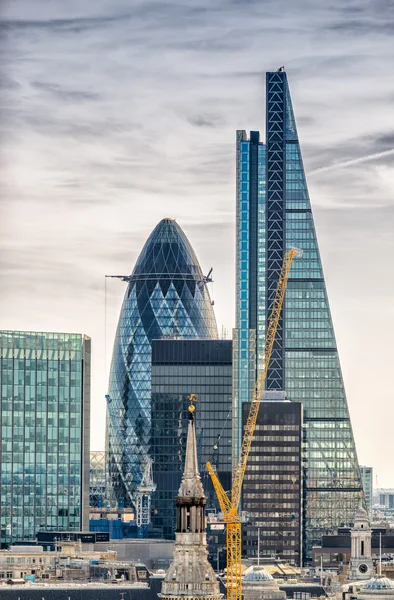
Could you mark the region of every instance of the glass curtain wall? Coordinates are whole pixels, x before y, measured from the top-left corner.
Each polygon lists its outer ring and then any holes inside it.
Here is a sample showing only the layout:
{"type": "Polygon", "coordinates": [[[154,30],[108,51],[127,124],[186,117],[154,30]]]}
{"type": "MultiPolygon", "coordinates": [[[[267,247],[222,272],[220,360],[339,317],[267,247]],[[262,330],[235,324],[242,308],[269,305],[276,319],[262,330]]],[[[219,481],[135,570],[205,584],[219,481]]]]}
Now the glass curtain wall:
{"type": "Polygon", "coordinates": [[[89,392],[90,338],[77,334],[69,334],[2,331],[0,335],[0,371],[1,399],[0,403],[1,471],[0,502],[1,544],[8,544],[14,541],[34,539],[38,529],[80,530],[83,524],[82,517],[85,510],[85,527],[88,519],[88,488],[84,483],[86,469],[86,483],[89,476],[89,439],[84,439],[84,419],[88,419],[89,392]]]}
{"type": "Polygon", "coordinates": [[[181,228],[173,219],[163,219],[151,233],[138,259],[132,275],[126,278],[128,285],[120,315],[115,340],[110,375],[107,419],[106,444],[110,483],[117,505],[134,506],[136,487],[140,483],[146,459],[150,452],[151,434],[151,344],[153,339],[170,338],[217,338],[217,328],[212,305],[204,276],[193,249],[181,228]]]}

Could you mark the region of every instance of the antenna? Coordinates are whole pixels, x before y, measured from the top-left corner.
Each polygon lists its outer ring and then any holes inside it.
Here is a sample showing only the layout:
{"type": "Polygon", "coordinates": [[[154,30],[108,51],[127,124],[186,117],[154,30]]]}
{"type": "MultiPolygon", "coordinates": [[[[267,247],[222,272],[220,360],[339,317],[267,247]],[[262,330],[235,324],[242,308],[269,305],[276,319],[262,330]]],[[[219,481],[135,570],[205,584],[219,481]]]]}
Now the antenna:
{"type": "Polygon", "coordinates": [[[382,574],[382,536],[381,531],[379,534],[379,576],[383,575],[382,574]]]}

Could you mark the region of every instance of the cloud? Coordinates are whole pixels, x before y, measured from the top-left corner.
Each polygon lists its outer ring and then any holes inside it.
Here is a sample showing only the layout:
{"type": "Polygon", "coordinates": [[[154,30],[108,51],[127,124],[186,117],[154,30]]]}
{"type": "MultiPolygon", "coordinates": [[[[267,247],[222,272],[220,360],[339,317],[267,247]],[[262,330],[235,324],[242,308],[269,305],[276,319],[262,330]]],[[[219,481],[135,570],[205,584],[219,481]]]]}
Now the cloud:
{"type": "MultiPolygon", "coordinates": [[[[390,270],[391,248],[386,229],[392,222],[392,170],[394,81],[390,76],[394,52],[389,34],[394,10],[389,2],[334,0],[328,4],[305,0],[295,3],[284,0],[249,1],[211,0],[97,0],[93,2],[50,0],[5,0],[1,6],[0,126],[1,146],[0,164],[1,204],[0,230],[3,292],[0,307],[4,326],[82,331],[92,334],[94,346],[93,393],[104,426],[104,393],[108,384],[103,365],[103,274],[129,273],[149,232],[161,218],[172,214],[185,229],[205,272],[214,266],[217,317],[230,331],[234,320],[235,130],[261,130],[264,138],[265,71],[286,65],[324,262],[329,274],[329,290],[335,306],[341,307],[343,283],[337,269],[352,273],[355,257],[348,241],[357,229],[357,239],[371,243],[373,260],[390,270]]],[[[108,338],[112,337],[125,288],[113,281],[108,288],[108,338]]],[[[357,290],[356,307],[368,309],[368,292],[379,284],[373,272],[358,274],[353,288],[357,290]]],[[[347,322],[336,331],[340,342],[348,335],[347,322]]],[[[345,364],[350,378],[359,376],[356,367],[347,367],[344,348],[345,364]]],[[[386,396],[383,382],[376,395],[386,396]]]]}
{"type": "Polygon", "coordinates": [[[356,165],[361,164],[366,162],[375,161],[381,158],[394,155],[394,148],[385,151],[372,154],[365,156],[360,157],[341,162],[335,163],[331,165],[324,166],[317,169],[309,172],[309,176],[313,176],[314,174],[342,169],[356,165]]]}

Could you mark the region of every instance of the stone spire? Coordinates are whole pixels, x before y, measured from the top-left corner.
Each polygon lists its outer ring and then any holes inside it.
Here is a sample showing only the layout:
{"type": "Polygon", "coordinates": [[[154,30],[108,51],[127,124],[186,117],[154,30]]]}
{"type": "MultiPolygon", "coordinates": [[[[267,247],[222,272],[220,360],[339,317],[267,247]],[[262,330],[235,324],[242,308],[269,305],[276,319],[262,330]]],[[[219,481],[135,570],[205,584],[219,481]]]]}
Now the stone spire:
{"type": "Polygon", "coordinates": [[[162,585],[162,590],[158,597],[164,600],[181,600],[203,598],[210,600],[220,600],[224,596],[220,592],[219,585],[212,567],[208,561],[206,542],[205,509],[206,500],[198,468],[197,451],[193,402],[195,398],[193,395],[190,399],[188,430],[184,473],[176,500],[177,514],[177,523],[174,559],[167,572],[162,585]]]}

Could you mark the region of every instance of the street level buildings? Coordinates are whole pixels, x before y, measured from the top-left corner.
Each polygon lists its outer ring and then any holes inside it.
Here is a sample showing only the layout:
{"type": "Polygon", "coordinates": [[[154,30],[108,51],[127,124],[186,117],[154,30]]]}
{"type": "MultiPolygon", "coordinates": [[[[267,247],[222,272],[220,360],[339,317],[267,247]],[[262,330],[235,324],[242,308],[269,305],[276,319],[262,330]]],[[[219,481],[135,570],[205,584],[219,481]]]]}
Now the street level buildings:
{"type": "Polygon", "coordinates": [[[91,339],[80,334],[10,331],[0,331],[0,429],[1,447],[0,460],[1,474],[0,497],[0,538],[2,547],[21,540],[33,540],[40,529],[79,530],[88,529],[89,508],[90,378],[91,339]]]}
{"type": "Polygon", "coordinates": [[[236,142],[237,227],[236,238],[237,259],[236,324],[234,335],[234,376],[233,405],[234,409],[233,450],[233,465],[238,461],[242,432],[242,405],[250,400],[256,375],[256,366],[262,357],[265,334],[285,250],[292,246],[302,249],[303,256],[293,264],[267,378],[266,390],[286,391],[289,401],[303,403],[305,438],[305,462],[303,522],[304,556],[307,561],[311,559],[313,545],[320,544],[322,534],[345,522],[351,522],[357,508],[362,485],[324,277],[286,72],[282,68],[275,72],[268,72],[266,78],[266,140],[264,144],[257,131],[238,131],[236,142]]]}
{"type": "Polygon", "coordinates": [[[155,227],[143,248],[131,275],[123,278],[128,284],[121,311],[115,339],[110,374],[107,417],[106,446],[110,482],[116,501],[127,506],[135,505],[136,489],[140,483],[151,448],[151,340],[172,337],[186,339],[204,338],[217,339],[217,328],[213,309],[206,284],[209,278],[204,277],[196,256],[186,236],[174,219],[165,218],[155,227]]]}

